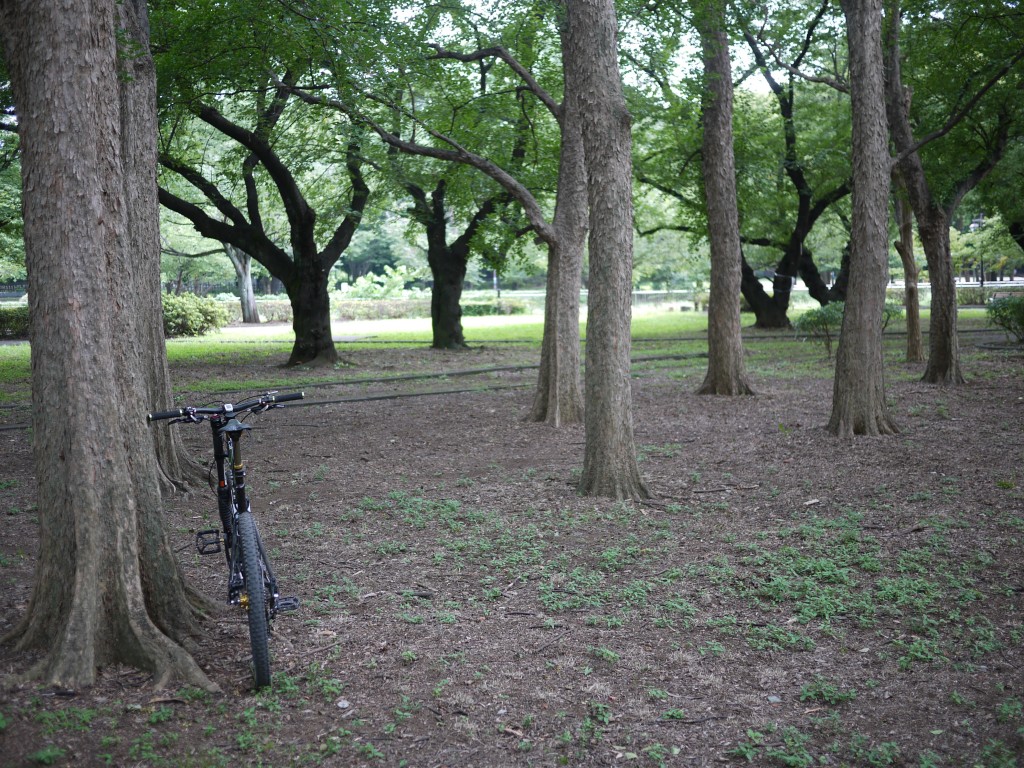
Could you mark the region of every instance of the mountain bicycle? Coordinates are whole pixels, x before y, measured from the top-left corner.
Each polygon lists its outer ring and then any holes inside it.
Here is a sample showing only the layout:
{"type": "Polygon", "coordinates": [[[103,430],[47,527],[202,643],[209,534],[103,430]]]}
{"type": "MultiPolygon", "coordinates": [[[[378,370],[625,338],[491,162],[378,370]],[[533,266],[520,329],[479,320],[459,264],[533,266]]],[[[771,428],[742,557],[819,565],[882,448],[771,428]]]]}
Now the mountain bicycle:
{"type": "Polygon", "coordinates": [[[197,550],[201,556],[225,552],[228,568],[228,604],[241,606],[247,614],[252,657],[252,670],[256,689],[270,686],[271,679],[268,643],[271,623],[278,613],[298,609],[299,598],[280,596],[276,579],[255,523],[245,482],[246,471],[241,448],[241,438],[252,426],[242,421],[245,416],[280,407],[282,403],[303,399],[302,392],[280,394],[269,392],[234,404],[228,403],[211,407],[186,407],[147,414],[147,422],[169,420],[171,424],[209,422],[211,426],[221,529],[202,530],[196,533],[197,550]]]}

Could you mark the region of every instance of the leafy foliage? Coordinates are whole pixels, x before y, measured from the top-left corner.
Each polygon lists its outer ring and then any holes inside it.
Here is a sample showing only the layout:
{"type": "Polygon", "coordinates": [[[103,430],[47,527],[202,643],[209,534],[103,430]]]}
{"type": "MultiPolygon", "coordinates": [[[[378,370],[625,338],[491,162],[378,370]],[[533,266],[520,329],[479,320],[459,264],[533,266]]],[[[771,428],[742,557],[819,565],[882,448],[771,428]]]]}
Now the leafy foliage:
{"type": "Polygon", "coordinates": [[[27,306],[15,306],[13,307],[0,307],[0,338],[27,338],[29,330],[29,310],[27,306]]]}
{"type": "MultiPolygon", "coordinates": [[[[826,305],[806,311],[793,321],[794,330],[799,334],[805,337],[819,338],[824,342],[829,359],[832,354],[832,342],[839,334],[842,324],[845,307],[845,302],[831,302],[826,305]]],[[[892,320],[903,317],[903,308],[895,304],[888,303],[884,306],[882,328],[886,328],[892,320]]]]}
{"type": "Polygon", "coordinates": [[[831,302],[823,306],[806,311],[797,317],[793,322],[794,331],[803,336],[822,339],[826,347],[828,357],[831,359],[833,338],[838,335],[842,322],[845,306],[844,302],[831,302]]]}
{"type": "Polygon", "coordinates": [[[987,313],[988,319],[991,324],[1004,329],[1008,334],[1012,334],[1018,342],[1024,343],[1024,296],[1015,296],[996,299],[990,302],[987,307],[987,313]]]}
{"type": "Polygon", "coordinates": [[[228,319],[227,311],[213,298],[201,298],[192,294],[172,295],[174,294],[164,294],[163,301],[164,332],[167,337],[190,336],[200,336],[224,326],[228,319]]]}

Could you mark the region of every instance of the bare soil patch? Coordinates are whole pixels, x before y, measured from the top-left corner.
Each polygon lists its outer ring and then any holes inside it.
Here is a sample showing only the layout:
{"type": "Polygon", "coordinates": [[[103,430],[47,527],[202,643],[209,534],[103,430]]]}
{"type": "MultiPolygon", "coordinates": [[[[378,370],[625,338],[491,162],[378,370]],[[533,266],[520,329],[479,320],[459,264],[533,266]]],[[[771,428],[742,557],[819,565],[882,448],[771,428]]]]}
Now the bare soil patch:
{"type": "MultiPolygon", "coordinates": [[[[781,374],[758,379],[756,398],[696,397],[703,363],[669,360],[638,365],[634,382],[636,441],[653,500],[642,505],[578,497],[572,484],[583,454],[583,428],[554,429],[526,422],[533,371],[307,389],[309,402],[490,386],[476,391],[295,407],[257,417],[248,453],[257,519],[285,592],[302,598],[301,610],[278,617],[272,642],[275,690],[253,696],[246,666],[248,648],[243,615],[227,610],[213,620],[198,658],[225,693],[153,689],[145,672],[107,668],[93,690],[71,692],[25,686],[0,689],[0,765],[368,765],[399,766],[602,765],[809,765],[1013,766],[1024,750],[1024,469],[1024,393],[1021,352],[968,348],[966,388],[940,389],[916,383],[917,369],[894,363],[887,393],[904,432],[892,438],[839,441],[824,433],[831,401],[831,380],[781,374]]],[[[28,431],[0,431],[3,460],[0,475],[0,633],[10,629],[28,604],[38,535],[28,431]]],[[[351,367],[323,379],[533,363],[537,350],[508,346],[457,354],[385,349],[348,354],[351,367]]],[[[167,503],[168,533],[190,579],[216,599],[224,589],[223,558],[197,556],[193,534],[216,519],[214,496],[204,488],[167,503]]],[[[34,658],[0,645],[0,675],[24,671],[34,658]]],[[[180,428],[195,455],[207,455],[206,426],[180,428]]],[[[182,366],[173,373],[182,386],[212,374],[182,366]]],[[[13,425],[26,414],[3,410],[0,418],[13,425]]],[[[225,376],[247,375],[226,362],[225,376]]]]}

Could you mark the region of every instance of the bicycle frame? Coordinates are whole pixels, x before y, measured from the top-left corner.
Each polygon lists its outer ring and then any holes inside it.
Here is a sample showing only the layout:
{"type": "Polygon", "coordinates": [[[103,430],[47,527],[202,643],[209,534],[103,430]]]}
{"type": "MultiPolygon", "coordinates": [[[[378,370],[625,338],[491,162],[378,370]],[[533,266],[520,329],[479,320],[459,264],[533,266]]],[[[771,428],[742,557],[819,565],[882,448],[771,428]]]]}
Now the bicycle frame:
{"type": "MultiPolygon", "coordinates": [[[[222,523],[226,555],[230,571],[228,603],[238,604],[244,585],[241,568],[241,555],[236,534],[239,514],[251,511],[245,480],[246,472],[241,445],[241,438],[248,426],[225,414],[210,419],[217,479],[218,509],[222,523]]],[[[276,578],[267,557],[261,540],[257,533],[257,543],[266,585],[269,615],[272,620],[276,615],[279,595],[276,578]]]]}
{"type": "Polygon", "coordinates": [[[303,392],[280,395],[270,393],[247,399],[236,405],[227,403],[217,407],[190,407],[150,413],[147,421],[169,420],[173,423],[197,423],[204,420],[210,422],[217,482],[218,511],[222,529],[196,531],[196,546],[201,555],[219,553],[223,544],[228,567],[228,603],[241,606],[246,612],[253,660],[252,669],[257,689],[271,684],[270,655],[268,644],[272,621],[278,612],[298,609],[300,601],[295,597],[280,598],[276,579],[260,537],[251,508],[246,485],[246,472],[241,442],[243,434],[253,427],[239,420],[247,413],[259,413],[289,401],[303,399],[303,392]]]}

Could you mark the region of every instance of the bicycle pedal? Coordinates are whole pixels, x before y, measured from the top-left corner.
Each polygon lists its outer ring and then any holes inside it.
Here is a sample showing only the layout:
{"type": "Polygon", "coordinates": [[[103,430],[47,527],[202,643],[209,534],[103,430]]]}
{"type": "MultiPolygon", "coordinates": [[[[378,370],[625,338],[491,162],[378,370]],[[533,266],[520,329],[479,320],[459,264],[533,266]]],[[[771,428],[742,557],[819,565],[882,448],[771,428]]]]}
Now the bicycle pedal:
{"type": "Polygon", "coordinates": [[[200,555],[214,554],[222,551],[221,542],[221,532],[217,529],[210,529],[196,532],[196,543],[197,549],[200,555]]]}
{"type": "Polygon", "coordinates": [[[300,606],[300,599],[297,597],[279,597],[276,601],[276,612],[285,612],[297,610],[300,606]]]}

